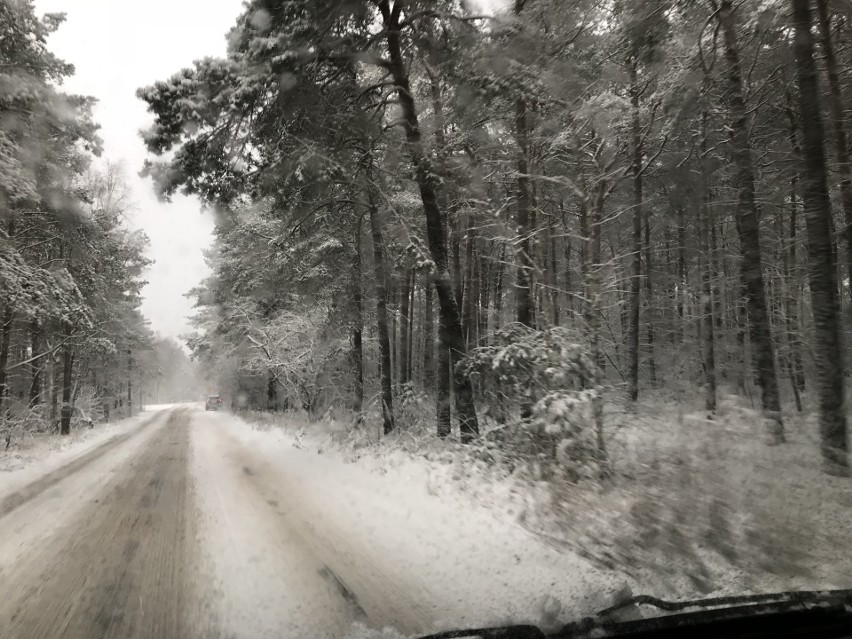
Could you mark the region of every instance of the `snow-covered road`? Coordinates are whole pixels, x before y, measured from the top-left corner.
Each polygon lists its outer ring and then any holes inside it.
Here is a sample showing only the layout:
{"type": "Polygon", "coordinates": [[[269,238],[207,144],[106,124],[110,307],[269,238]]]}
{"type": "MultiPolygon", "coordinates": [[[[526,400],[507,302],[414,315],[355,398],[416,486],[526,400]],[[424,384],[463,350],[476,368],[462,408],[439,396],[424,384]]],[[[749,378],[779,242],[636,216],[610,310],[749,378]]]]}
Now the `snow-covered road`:
{"type": "Polygon", "coordinates": [[[231,416],[187,407],[162,410],[56,464],[41,463],[39,475],[25,469],[0,475],[0,637],[165,637],[331,637],[362,636],[359,626],[418,634],[451,628],[542,620],[542,615],[565,620],[605,607],[621,584],[617,577],[599,572],[578,558],[541,545],[512,523],[466,504],[431,495],[425,479],[410,469],[392,469],[381,475],[360,464],[347,464],[339,454],[298,448],[284,431],[258,432],[231,416]]]}

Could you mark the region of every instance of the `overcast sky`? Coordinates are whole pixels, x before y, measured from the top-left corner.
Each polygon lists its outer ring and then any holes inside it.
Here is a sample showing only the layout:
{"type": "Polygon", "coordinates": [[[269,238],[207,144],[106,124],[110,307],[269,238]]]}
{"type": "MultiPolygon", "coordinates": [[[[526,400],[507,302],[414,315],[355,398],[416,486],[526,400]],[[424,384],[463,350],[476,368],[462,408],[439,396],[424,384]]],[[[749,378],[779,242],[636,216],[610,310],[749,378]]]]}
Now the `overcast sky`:
{"type": "MultiPolygon", "coordinates": [[[[155,331],[167,336],[177,337],[189,331],[188,317],[192,312],[191,301],[183,296],[208,273],[202,253],[212,242],[213,214],[203,211],[197,199],[177,196],[170,205],[156,201],[149,181],[138,177],[146,152],[137,132],[152,122],[143,103],[135,97],[136,89],[168,77],[200,57],[224,55],[226,48],[225,36],[241,11],[242,0],[145,0],[139,3],[120,0],[34,0],[38,12],[65,12],[68,19],[48,43],[52,51],[76,67],[76,75],[64,84],[67,91],[94,96],[100,101],[94,114],[102,129],[100,134],[104,142],[104,158],[123,165],[135,206],[130,218],[133,225],[144,230],[152,241],[149,256],[156,261],[147,274],[142,311],[155,331]]],[[[491,8],[506,0],[480,0],[480,5],[491,8]]]]}
{"type": "Polygon", "coordinates": [[[168,77],[201,56],[225,54],[225,35],[242,9],[241,0],[146,0],[142,3],[120,0],[35,0],[38,12],[65,12],[68,19],[48,43],[52,51],[76,67],[76,75],[64,84],[67,91],[92,95],[99,100],[95,115],[105,147],[104,157],[122,164],[131,188],[135,208],[131,216],[132,225],[145,230],[151,241],[150,255],[156,262],[147,274],[142,311],[156,332],[175,337],[189,330],[187,316],[192,313],[191,304],[183,295],[207,274],[202,250],[210,245],[213,215],[202,211],[197,199],[177,196],[171,204],[160,203],[155,198],[149,182],[138,177],[146,152],[137,132],[152,121],[143,103],[134,96],[137,88],[168,77]]]}

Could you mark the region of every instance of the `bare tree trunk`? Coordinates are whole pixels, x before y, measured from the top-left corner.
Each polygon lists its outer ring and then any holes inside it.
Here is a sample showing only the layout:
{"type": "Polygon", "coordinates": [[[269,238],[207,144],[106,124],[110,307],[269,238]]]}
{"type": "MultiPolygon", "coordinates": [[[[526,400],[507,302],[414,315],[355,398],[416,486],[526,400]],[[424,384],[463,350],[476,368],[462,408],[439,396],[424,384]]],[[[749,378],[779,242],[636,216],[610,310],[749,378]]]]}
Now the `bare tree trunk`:
{"type": "Polygon", "coordinates": [[[376,295],[377,319],[377,325],[380,353],[380,368],[383,422],[383,432],[387,435],[395,429],[395,421],[393,407],[392,378],[390,347],[390,337],[387,310],[387,280],[381,224],[378,207],[373,200],[372,187],[368,191],[370,229],[373,248],[373,255],[376,295]]]}
{"type": "Polygon", "coordinates": [[[433,288],[430,279],[427,275],[424,284],[424,298],[425,296],[424,323],[423,378],[424,387],[427,391],[431,391],[435,382],[435,375],[433,359],[433,349],[435,345],[436,334],[435,333],[433,315],[433,288]]]}
{"type": "Polygon", "coordinates": [[[468,223],[465,241],[465,273],[463,279],[465,283],[465,292],[463,298],[462,317],[462,321],[466,347],[470,349],[473,338],[474,332],[473,326],[474,320],[474,308],[477,303],[474,290],[475,267],[474,260],[474,233],[472,216],[468,212],[468,223]]]}
{"type": "MultiPolygon", "coordinates": [[[[44,357],[33,362],[31,370],[32,372],[29,393],[29,405],[32,407],[41,402],[41,376],[44,357]]],[[[34,357],[41,352],[42,345],[42,340],[41,329],[37,320],[32,320],[30,327],[31,349],[34,357]]]]}
{"type": "MultiPolygon", "coordinates": [[[[528,327],[533,327],[531,278],[532,272],[531,245],[531,235],[532,231],[530,218],[531,200],[529,178],[529,135],[527,117],[527,104],[524,96],[518,96],[515,100],[514,134],[517,147],[516,168],[517,172],[516,183],[516,212],[515,221],[517,238],[515,260],[516,267],[515,284],[516,310],[516,321],[528,327]]],[[[525,0],[514,0],[514,15],[519,15],[523,8],[525,0]]],[[[523,412],[528,412],[528,408],[522,408],[523,412]]]]}
{"type": "Polygon", "coordinates": [[[398,368],[399,350],[398,345],[399,337],[397,315],[398,304],[397,295],[398,287],[395,281],[396,278],[392,268],[388,268],[386,264],[387,288],[386,296],[388,311],[390,350],[390,358],[391,384],[393,388],[395,377],[398,382],[398,368]]]}
{"type": "Polygon", "coordinates": [[[406,378],[407,383],[411,383],[413,376],[413,367],[415,340],[414,325],[416,298],[416,278],[413,270],[409,273],[410,287],[410,293],[408,325],[407,329],[408,339],[406,378]]]}
{"type": "MultiPolygon", "coordinates": [[[[436,428],[439,438],[451,435],[451,387],[452,379],[449,373],[450,363],[448,333],[441,329],[441,316],[439,311],[439,316],[436,347],[437,355],[435,363],[437,374],[429,368],[429,375],[434,375],[436,383],[436,428]]],[[[430,80],[432,103],[435,119],[435,131],[436,155],[438,159],[438,169],[443,173],[447,172],[443,161],[446,145],[441,84],[439,74],[426,62],[425,67],[430,80]]],[[[450,236],[453,243],[457,234],[450,231],[451,227],[446,204],[446,198],[442,196],[439,207],[442,212],[441,227],[446,237],[450,236]]],[[[432,283],[430,278],[426,285],[429,326],[432,327],[432,283]]],[[[454,244],[453,249],[456,260],[454,271],[456,279],[456,296],[460,295],[458,279],[460,272],[460,265],[458,261],[458,246],[454,244]]],[[[461,305],[461,298],[457,296],[457,304],[461,305]]],[[[432,345],[431,340],[426,343],[432,345]]]]}
{"type": "Polygon", "coordinates": [[[631,164],[632,184],[632,211],[631,274],[629,294],[629,310],[627,332],[627,382],[628,398],[632,403],[638,400],[639,372],[639,341],[642,261],[643,183],[642,172],[643,154],[639,108],[640,91],[638,79],[637,60],[631,60],[629,69],[632,112],[631,123],[631,136],[632,158],[631,164]]]}
{"type": "Polygon", "coordinates": [[[515,123],[515,136],[518,147],[516,189],[517,206],[515,219],[517,236],[515,291],[517,321],[526,326],[532,326],[531,274],[532,270],[531,249],[530,205],[528,155],[529,142],[527,124],[527,111],[525,99],[520,97],[516,100],[515,123]]]}
{"type": "Polygon", "coordinates": [[[544,274],[551,314],[550,321],[553,326],[558,326],[560,321],[560,314],[558,290],[557,245],[553,227],[555,218],[551,217],[545,228],[546,232],[546,248],[549,259],[543,263],[548,264],[544,274]]]}
{"type": "Polygon", "coordinates": [[[760,244],[759,220],[755,200],[755,184],[748,129],[746,108],[743,91],[739,52],[732,0],[722,0],[718,16],[723,31],[727,64],[727,97],[730,119],[729,125],[734,181],[738,192],[737,217],[742,257],[742,277],[747,309],[749,330],[755,374],[761,390],[761,405],[769,423],[768,434],[771,443],[780,443],[785,440],[776,375],[774,348],[766,300],[760,244]]]}
{"type": "Polygon", "coordinates": [[[840,198],[846,226],[844,231],[847,247],[846,277],[848,277],[850,294],[852,294],[852,166],[846,129],[844,104],[840,80],[840,73],[831,35],[831,19],[828,0],[815,0],[822,53],[829,85],[828,104],[831,120],[834,148],[840,180],[840,198]]]}
{"type": "MultiPolygon", "coordinates": [[[[782,227],[782,235],[786,235],[786,246],[782,247],[783,269],[785,280],[785,330],[789,349],[788,372],[798,413],[802,411],[801,394],[805,389],[804,370],[801,352],[801,341],[798,323],[798,292],[800,288],[797,270],[797,252],[796,248],[797,236],[798,186],[799,169],[795,166],[791,173],[789,197],[790,205],[790,215],[789,232],[784,234],[782,227]]],[[[796,116],[793,109],[792,98],[788,91],[785,91],[786,105],[785,110],[789,125],[788,137],[792,154],[797,163],[801,163],[801,150],[798,145],[796,116]]]]}
{"type": "Polygon", "coordinates": [[[494,281],[494,290],[495,324],[497,329],[501,328],[503,305],[503,289],[504,291],[503,280],[505,271],[506,251],[506,246],[501,244],[500,251],[498,255],[498,260],[496,267],[494,281]]]}
{"type": "MultiPolygon", "coordinates": [[[[532,273],[533,269],[530,238],[532,233],[530,188],[528,175],[529,171],[528,157],[529,149],[529,141],[526,100],[519,96],[516,100],[515,121],[515,136],[518,149],[517,153],[516,204],[516,224],[515,283],[516,321],[524,326],[533,327],[532,273]]],[[[520,407],[520,419],[529,419],[532,413],[532,407],[530,401],[523,401],[520,407]]],[[[521,5],[521,2],[516,2],[516,13],[521,5]]]]}
{"type": "Polygon", "coordinates": [[[127,353],[128,358],[127,361],[127,398],[128,416],[133,416],[133,386],[132,382],[133,368],[133,361],[132,350],[128,348],[127,353]]]}
{"type": "Polygon", "coordinates": [[[5,408],[4,404],[8,395],[7,370],[10,348],[13,313],[10,305],[5,306],[2,316],[0,330],[0,420],[4,415],[5,408]]]}
{"type": "Polygon", "coordinates": [[[824,133],[816,66],[813,55],[812,17],[809,0],[791,0],[795,33],[794,39],[799,90],[800,119],[803,136],[803,156],[804,164],[803,197],[808,241],[809,275],[816,338],[815,359],[817,367],[820,433],[824,470],[830,475],[845,476],[849,474],[847,443],[847,424],[845,412],[845,371],[840,326],[840,312],[830,223],[831,212],[824,147],[824,133]]]}
{"type": "Polygon", "coordinates": [[[269,368],[267,371],[266,398],[266,411],[275,411],[277,408],[277,383],[273,369],[269,368]]]}
{"type": "MultiPolygon", "coordinates": [[[[481,346],[485,344],[489,333],[489,323],[490,301],[491,289],[490,284],[492,267],[489,256],[481,256],[480,276],[479,280],[480,296],[479,327],[477,344],[481,346]]],[[[493,256],[493,241],[490,252],[493,256]]]]}
{"type": "Polygon", "coordinates": [[[796,202],[794,198],[791,202],[791,213],[789,239],[788,264],[791,273],[796,280],[796,285],[795,289],[788,290],[788,305],[787,316],[791,333],[792,365],[794,373],[795,384],[799,393],[804,392],[806,387],[799,322],[798,296],[801,287],[798,281],[797,267],[796,243],[798,234],[797,213],[796,202]]]}
{"type": "Polygon", "coordinates": [[[354,375],[353,402],[353,408],[356,415],[355,419],[357,424],[361,423],[363,419],[364,388],[363,381],[363,301],[362,284],[363,280],[362,273],[362,217],[359,217],[356,225],[354,241],[353,280],[352,286],[353,298],[352,351],[352,364],[354,375]]]}
{"type": "MultiPolygon", "coordinates": [[[[586,295],[589,302],[587,325],[590,335],[592,358],[603,376],[604,360],[601,345],[601,300],[602,296],[601,277],[601,228],[603,219],[604,195],[607,187],[605,180],[601,180],[596,203],[592,210],[591,221],[591,235],[587,242],[586,288],[586,295]]],[[[596,442],[598,461],[602,464],[606,463],[607,457],[603,429],[603,398],[599,396],[593,399],[593,419],[595,424],[596,442]]],[[[604,380],[595,380],[602,385],[604,380]]]]}
{"type": "Polygon", "coordinates": [[[653,263],[651,249],[650,224],[650,212],[648,207],[644,207],[644,239],[645,273],[646,319],[646,325],[648,345],[648,356],[649,382],[652,387],[656,387],[657,381],[656,361],[654,353],[656,313],[654,309],[652,272],[653,268],[653,263]]]}
{"type": "MultiPolygon", "coordinates": [[[[73,412],[73,407],[71,403],[72,397],[72,388],[73,356],[72,347],[67,344],[63,349],[63,370],[62,393],[62,405],[60,411],[61,422],[60,429],[60,434],[65,435],[70,434],[70,423],[73,412]]],[[[66,336],[71,333],[66,329],[66,336]]]]}
{"type": "MultiPolygon", "coordinates": [[[[713,224],[710,202],[711,196],[707,178],[707,169],[702,160],[701,173],[702,186],[701,201],[701,218],[699,222],[700,254],[700,267],[702,287],[702,321],[701,326],[703,349],[703,365],[705,388],[705,410],[712,415],[717,410],[717,390],[715,344],[714,300],[712,283],[713,271],[713,256],[710,237],[713,224]]],[[[701,141],[702,159],[706,156],[707,143],[706,114],[702,114],[701,131],[701,141]]]]}
{"type": "Polygon", "coordinates": [[[398,364],[398,384],[403,385],[408,384],[408,372],[409,368],[408,364],[409,350],[409,334],[410,294],[411,278],[409,270],[405,270],[401,275],[400,302],[400,309],[399,330],[400,336],[398,354],[397,360],[398,364]]]}
{"type": "Polygon", "coordinates": [[[471,321],[468,348],[475,347],[478,343],[480,331],[480,312],[482,301],[482,293],[481,289],[482,275],[482,263],[475,245],[470,255],[472,259],[471,272],[471,309],[470,307],[471,321]]]}
{"type": "Polygon", "coordinates": [[[677,233],[678,240],[677,255],[678,294],[676,307],[679,324],[680,342],[685,338],[684,323],[684,301],[686,297],[688,282],[686,255],[686,230],[685,211],[683,206],[677,206],[677,213],[678,226],[677,233]]]}
{"type": "Polygon", "coordinates": [[[396,87],[408,148],[414,167],[426,220],[427,240],[431,256],[436,268],[434,282],[438,297],[442,329],[451,352],[451,362],[455,368],[453,374],[455,402],[459,415],[460,434],[463,442],[470,442],[479,432],[471,379],[454,365],[460,363],[466,354],[460,314],[448,268],[447,247],[437,195],[436,177],[423,146],[416,106],[401,48],[400,15],[403,3],[395,3],[392,9],[388,0],[381,0],[378,5],[383,17],[388,54],[389,70],[396,87]]]}

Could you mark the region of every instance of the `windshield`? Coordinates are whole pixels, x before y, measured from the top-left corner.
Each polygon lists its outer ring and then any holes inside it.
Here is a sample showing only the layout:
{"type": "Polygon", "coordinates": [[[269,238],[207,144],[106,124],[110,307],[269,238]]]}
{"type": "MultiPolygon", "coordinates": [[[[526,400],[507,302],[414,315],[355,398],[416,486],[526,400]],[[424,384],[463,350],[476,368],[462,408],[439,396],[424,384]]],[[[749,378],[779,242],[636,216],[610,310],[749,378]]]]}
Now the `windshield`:
{"type": "Polygon", "coordinates": [[[645,617],[667,614],[666,607],[627,605],[637,594],[679,604],[696,599],[852,588],[852,508],[847,405],[852,320],[852,168],[848,101],[852,95],[852,32],[846,0],[683,1],[573,0],[88,0],[0,0],[0,631],[2,636],[303,637],[416,636],[451,630],[525,624],[547,633],[616,606],[645,617]]]}

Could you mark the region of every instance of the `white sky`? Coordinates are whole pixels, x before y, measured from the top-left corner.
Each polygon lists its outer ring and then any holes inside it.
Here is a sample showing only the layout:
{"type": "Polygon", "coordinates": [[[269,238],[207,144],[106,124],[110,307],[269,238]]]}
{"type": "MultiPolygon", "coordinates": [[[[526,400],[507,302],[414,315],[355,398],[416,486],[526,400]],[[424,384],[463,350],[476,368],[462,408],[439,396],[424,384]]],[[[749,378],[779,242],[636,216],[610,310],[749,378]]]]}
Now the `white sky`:
{"type": "MultiPolygon", "coordinates": [[[[149,181],[137,177],[147,153],[137,132],[152,122],[143,103],[134,96],[137,88],[166,78],[201,57],[224,55],[226,48],[225,36],[242,9],[242,0],[147,0],[140,2],[121,0],[35,0],[37,12],[65,12],[68,19],[48,43],[52,51],[76,67],[76,75],[66,82],[64,90],[94,96],[100,101],[94,114],[104,143],[104,158],[123,165],[135,207],[131,214],[131,225],[144,229],[151,241],[149,256],[156,261],[147,274],[142,311],[154,330],[166,336],[176,337],[189,331],[188,317],[192,312],[191,301],[183,296],[208,273],[202,251],[212,243],[213,213],[203,212],[196,198],[176,196],[171,204],[160,203],[155,198],[149,181]]],[[[478,0],[480,6],[491,8],[504,4],[507,0],[478,0]]]]}
{"type": "Polygon", "coordinates": [[[66,91],[91,95],[99,99],[95,114],[104,144],[104,158],[123,164],[135,207],[130,219],[133,225],[144,229],[151,241],[149,256],[156,261],[147,274],[142,311],[151,322],[152,329],[164,335],[176,337],[189,331],[187,316],[192,313],[191,301],[182,296],[208,273],[201,253],[212,242],[213,216],[211,212],[203,212],[197,199],[177,196],[171,204],[160,203],[155,198],[149,181],[137,177],[147,153],[137,132],[152,121],[143,103],[135,98],[136,88],[168,77],[196,59],[209,55],[224,55],[226,47],[225,35],[242,9],[242,0],[146,0],[140,3],[121,0],[35,0],[37,12],[65,12],[68,19],[48,43],[52,51],[76,67],[76,75],[64,84],[66,91]]]}

